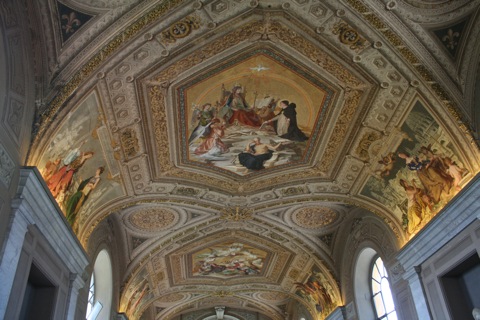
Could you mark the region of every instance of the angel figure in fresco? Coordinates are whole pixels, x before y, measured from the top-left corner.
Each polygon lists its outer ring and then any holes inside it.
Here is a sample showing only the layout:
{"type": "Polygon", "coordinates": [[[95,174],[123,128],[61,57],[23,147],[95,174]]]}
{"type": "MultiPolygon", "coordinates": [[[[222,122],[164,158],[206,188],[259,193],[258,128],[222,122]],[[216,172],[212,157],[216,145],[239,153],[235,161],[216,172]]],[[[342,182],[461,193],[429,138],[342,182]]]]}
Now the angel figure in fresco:
{"type": "Polygon", "coordinates": [[[191,123],[192,125],[197,124],[195,128],[192,132],[190,136],[188,141],[190,145],[198,139],[202,137],[206,137],[210,131],[210,125],[215,116],[215,110],[210,103],[205,103],[201,108],[195,107],[192,116],[191,123]]]}
{"type": "Polygon", "coordinates": [[[250,107],[245,98],[242,86],[238,84],[235,84],[230,93],[226,92],[224,85],[222,85],[222,89],[223,95],[227,97],[224,103],[219,112],[218,117],[223,118],[229,124],[242,124],[247,126],[258,127],[262,124],[262,121],[255,111],[255,108],[250,107]]]}
{"type": "Polygon", "coordinates": [[[47,185],[52,194],[56,198],[62,191],[66,192],[70,186],[73,176],[83,165],[87,160],[93,157],[94,153],[92,152],[82,152],[77,157],[70,161],[70,158],[65,158],[68,160],[67,163],[64,160],[64,164],[49,180],[47,185]]]}
{"type": "Polygon", "coordinates": [[[393,168],[396,158],[394,153],[390,151],[386,156],[382,156],[382,159],[377,162],[383,166],[379,169],[374,172],[380,176],[380,177],[384,177],[388,176],[393,168]]]}
{"type": "Polygon", "coordinates": [[[211,160],[214,160],[222,154],[228,151],[229,149],[221,139],[225,134],[225,122],[215,117],[208,125],[208,133],[205,137],[205,139],[194,151],[195,154],[200,155],[206,155],[205,159],[211,158],[211,160]]]}
{"type": "Polygon", "coordinates": [[[413,179],[411,186],[406,180],[400,179],[400,184],[404,189],[406,193],[408,202],[407,217],[408,222],[407,226],[407,230],[408,234],[414,234],[419,228],[422,222],[429,217],[429,211],[431,208],[430,198],[424,194],[423,190],[417,187],[413,179]]]}
{"type": "Polygon", "coordinates": [[[104,171],[104,167],[99,167],[96,171],[94,176],[82,181],[77,189],[77,191],[71,195],[68,199],[66,203],[66,217],[68,222],[73,225],[76,219],[78,213],[91,192],[95,189],[100,181],[100,176],[104,171]]]}
{"type": "Polygon", "coordinates": [[[263,99],[259,103],[257,114],[263,122],[265,122],[275,117],[275,115],[274,111],[276,107],[278,100],[268,95],[263,99]]]}

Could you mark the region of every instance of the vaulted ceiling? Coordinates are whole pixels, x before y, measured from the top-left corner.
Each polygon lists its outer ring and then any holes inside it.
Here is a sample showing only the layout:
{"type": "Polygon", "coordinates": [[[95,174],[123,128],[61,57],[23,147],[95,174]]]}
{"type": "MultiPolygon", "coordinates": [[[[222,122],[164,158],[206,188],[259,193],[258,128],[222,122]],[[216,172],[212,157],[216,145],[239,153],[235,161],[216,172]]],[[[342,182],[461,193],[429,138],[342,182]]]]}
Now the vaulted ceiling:
{"type": "MultiPolygon", "coordinates": [[[[37,166],[86,249],[97,227],[106,221],[114,228],[125,268],[122,273],[119,311],[134,319],[176,319],[202,319],[214,314],[214,306],[226,306],[226,315],[247,320],[254,313],[266,319],[283,319],[291,304],[301,305],[314,317],[322,318],[344,302],[336,253],[343,252],[339,231],[345,220],[355,213],[376,216],[390,231],[385,236],[399,249],[479,171],[477,136],[478,112],[475,108],[475,87],[480,54],[480,1],[381,1],[369,0],[321,1],[217,0],[213,1],[43,0],[30,8],[39,23],[31,29],[37,40],[34,54],[38,61],[40,99],[28,163],[37,166]],[[242,86],[244,99],[259,116],[262,109],[280,113],[280,106],[269,102],[285,100],[296,103],[298,128],[309,137],[305,142],[279,137],[272,125],[248,124],[243,117],[222,126],[221,114],[233,86],[242,86]],[[397,154],[422,155],[426,148],[449,167],[448,178],[433,177],[440,189],[431,186],[397,154]],[[259,171],[242,166],[237,157],[255,137],[278,148],[259,171]],[[197,151],[209,136],[189,142],[198,123],[199,108],[208,103],[216,110],[207,121],[216,145],[203,152],[197,151]],[[413,199],[408,192],[412,177],[427,196],[428,215],[415,224],[408,215],[413,199]],[[75,211],[71,199],[99,166],[105,168],[75,211]],[[79,160],[87,152],[94,152],[80,163],[63,185],[53,177],[68,166],[67,158],[79,160]],[[216,126],[210,122],[215,116],[220,119],[216,126]]],[[[435,157],[424,153],[425,160],[433,162],[435,157]]]]}

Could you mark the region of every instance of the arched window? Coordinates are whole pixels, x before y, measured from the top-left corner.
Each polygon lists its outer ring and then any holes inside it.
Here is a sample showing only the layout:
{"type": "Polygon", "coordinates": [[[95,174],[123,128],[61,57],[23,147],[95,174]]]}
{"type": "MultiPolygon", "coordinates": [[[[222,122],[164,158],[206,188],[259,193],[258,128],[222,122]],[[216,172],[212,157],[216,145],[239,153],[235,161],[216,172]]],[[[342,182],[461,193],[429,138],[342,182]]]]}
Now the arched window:
{"type": "Polygon", "coordinates": [[[374,261],[371,270],[371,283],[372,297],[374,308],[376,313],[377,319],[392,320],[397,320],[397,317],[390,287],[388,279],[388,275],[382,259],[378,256],[374,261]]]}
{"type": "Polygon", "coordinates": [[[87,309],[86,316],[86,320],[106,319],[110,319],[110,312],[112,303],[113,291],[113,287],[112,266],[109,254],[108,254],[107,250],[103,249],[99,253],[96,258],[90,283],[87,309]]]}

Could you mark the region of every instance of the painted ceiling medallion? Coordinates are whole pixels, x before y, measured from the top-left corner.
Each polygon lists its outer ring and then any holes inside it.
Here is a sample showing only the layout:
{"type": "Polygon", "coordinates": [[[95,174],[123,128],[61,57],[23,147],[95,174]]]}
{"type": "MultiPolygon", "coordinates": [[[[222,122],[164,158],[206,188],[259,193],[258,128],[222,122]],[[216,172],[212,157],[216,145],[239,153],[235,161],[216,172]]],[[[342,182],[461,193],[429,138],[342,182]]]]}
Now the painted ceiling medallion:
{"type": "Polygon", "coordinates": [[[309,229],[316,229],[324,227],[329,225],[335,222],[338,218],[338,213],[330,208],[324,207],[308,207],[297,210],[292,216],[294,223],[301,227],[309,229]]]}
{"type": "Polygon", "coordinates": [[[148,208],[132,213],[128,218],[128,220],[132,226],[143,231],[152,232],[163,230],[175,224],[178,220],[178,215],[172,211],[168,209],[164,208],[148,208]]]}

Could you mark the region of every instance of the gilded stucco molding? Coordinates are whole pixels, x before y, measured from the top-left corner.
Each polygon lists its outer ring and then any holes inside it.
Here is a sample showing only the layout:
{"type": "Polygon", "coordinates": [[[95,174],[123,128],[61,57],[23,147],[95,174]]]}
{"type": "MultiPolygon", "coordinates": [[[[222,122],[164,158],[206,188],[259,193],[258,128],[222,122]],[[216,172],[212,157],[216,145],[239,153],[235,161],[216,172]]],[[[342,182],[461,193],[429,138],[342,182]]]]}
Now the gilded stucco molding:
{"type": "MultiPolygon", "coordinates": [[[[389,216],[372,205],[368,205],[362,201],[358,201],[358,198],[352,196],[344,195],[335,196],[334,194],[330,194],[320,195],[311,193],[306,194],[274,199],[266,203],[248,206],[248,209],[258,213],[280,207],[290,206],[298,204],[321,202],[336,202],[363,208],[373,213],[385,221],[400,242],[404,238],[403,231],[399,229],[396,223],[389,216]]],[[[83,246],[86,247],[89,238],[96,226],[102,221],[110,215],[122,211],[131,207],[143,204],[170,204],[185,205],[191,207],[198,206],[199,199],[195,198],[189,199],[182,199],[171,197],[167,198],[143,199],[133,201],[128,200],[120,205],[110,207],[106,210],[100,211],[94,216],[90,217],[79,229],[79,238],[83,246]]],[[[220,213],[225,209],[225,204],[216,204],[206,201],[202,204],[202,208],[220,213]]],[[[214,222],[218,222],[221,218],[217,217],[206,222],[203,222],[200,226],[205,223],[209,224],[214,222]]]]}
{"type": "Polygon", "coordinates": [[[474,140],[474,131],[472,125],[465,117],[456,104],[451,98],[447,91],[436,81],[434,76],[430,70],[422,64],[421,60],[406,44],[402,39],[402,37],[391,30],[385,22],[377,15],[361,0],[347,0],[347,3],[362,16],[369,23],[376,29],[394,46],[404,59],[410,63],[414,70],[418,73],[447,109],[452,117],[456,120],[460,128],[468,138],[469,142],[477,147],[478,150],[480,141],[474,140]]]}
{"type": "Polygon", "coordinates": [[[185,1],[182,0],[171,0],[169,1],[164,1],[142,16],[116,36],[103,47],[84,65],[80,69],[76,74],[72,76],[70,81],[63,86],[60,91],[51,101],[47,109],[37,120],[36,127],[33,132],[33,137],[32,145],[36,145],[49,127],[51,123],[55,118],[56,114],[62,109],[79,86],[83,82],[88,78],[108,59],[112,56],[127,42],[137,35],[143,30],[159,19],[169,10],[185,1]]]}
{"type": "MultiPolygon", "coordinates": [[[[164,89],[154,85],[149,89],[151,108],[154,119],[154,130],[157,148],[157,160],[160,166],[162,176],[172,176],[183,179],[195,179],[231,192],[236,192],[244,189],[243,184],[236,181],[228,181],[195,172],[187,172],[179,169],[172,163],[168,140],[164,138],[168,133],[166,122],[167,118],[166,111],[166,93],[164,89]]],[[[357,109],[362,94],[361,90],[347,88],[345,103],[331,139],[328,144],[327,151],[324,155],[321,166],[317,166],[295,173],[291,173],[256,181],[249,184],[249,190],[258,190],[276,184],[280,184],[294,180],[320,177],[331,165],[336,155],[340,141],[350,126],[357,109]]],[[[200,62],[210,58],[223,51],[248,39],[253,35],[264,29],[264,25],[261,21],[248,24],[218,39],[194,54],[190,55],[164,70],[154,78],[153,83],[166,83],[200,62]]],[[[343,83],[352,88],[362,87],[364,83],[346,68],[310,42],[297,36],[289,29],[277,22],[272,22],[269,29],[276,34],[278,38],[306,56],[313,62],[326,70],[343,83]]]]}
{"type": "MultiPolygon", "coordinates": [[[[182,247],[174,246],[175,243],[180,242],[183,244],[185,243],[180,240],[186,237],[190,238],[189,247],[196,241],[198,247],[205,241],[202,239],[210,234],[210,238],[216,231],[216,227],[211,230],[211,225],[218,224],[218,220],[205,222],[198,226],[192,227],[187,230],[176,235],[172,238],[168,239],[149,251],[149,255],[132,262],[131,270],[129,271],[130,277],[125,280],[125,290],[130,286],[131,282],[142,269],[148,267],[149,262],[155,260],[155,257],[162,257],[166,255],[165,250],[174,253],[184,254],[193,249],[180,249],[181,252],[177,251],[182,247]],[[192,238],[190,236],[192,233],[198,235],[192,238]]],[[[300,239],[293,239],[297,246],[295,252],[299,255],[298,248],[306,252],[309,257],[313,258],[312,263],[318,264],[323,271],[335,280],[335,275],[328,266],[322,257],[315,253],[316,251],[306,243],[300,239]]],[[[270,234],[275,233],[285,234],[286,230],[269,224],[269,229],[264,232],[271,235],[264,239],[258,238],[255,243],[266,245],[270,247],[273,243],[276,247],[276,251],[280,250],[285,244],[282,236],[279,240],[270,234]]],[[[247,235],[240,229],[230,228],[222,233],[226,235],[231,235],[232,231],[238,236],[247,235]]],[[[269,271],[276,280],[278,286],[278,280],[280,269],[275,268],[269,271]]],[[[182,274],[173,275],[177,279],[182,279],[182,274]]],[[[268,225],[264,222],[256,219],[257,223],[268,225]]],[[[293,248],[289,249],[294,253],[293,248]]],[[[239,281],[238,285],[243,284],[239,281]]]]}

